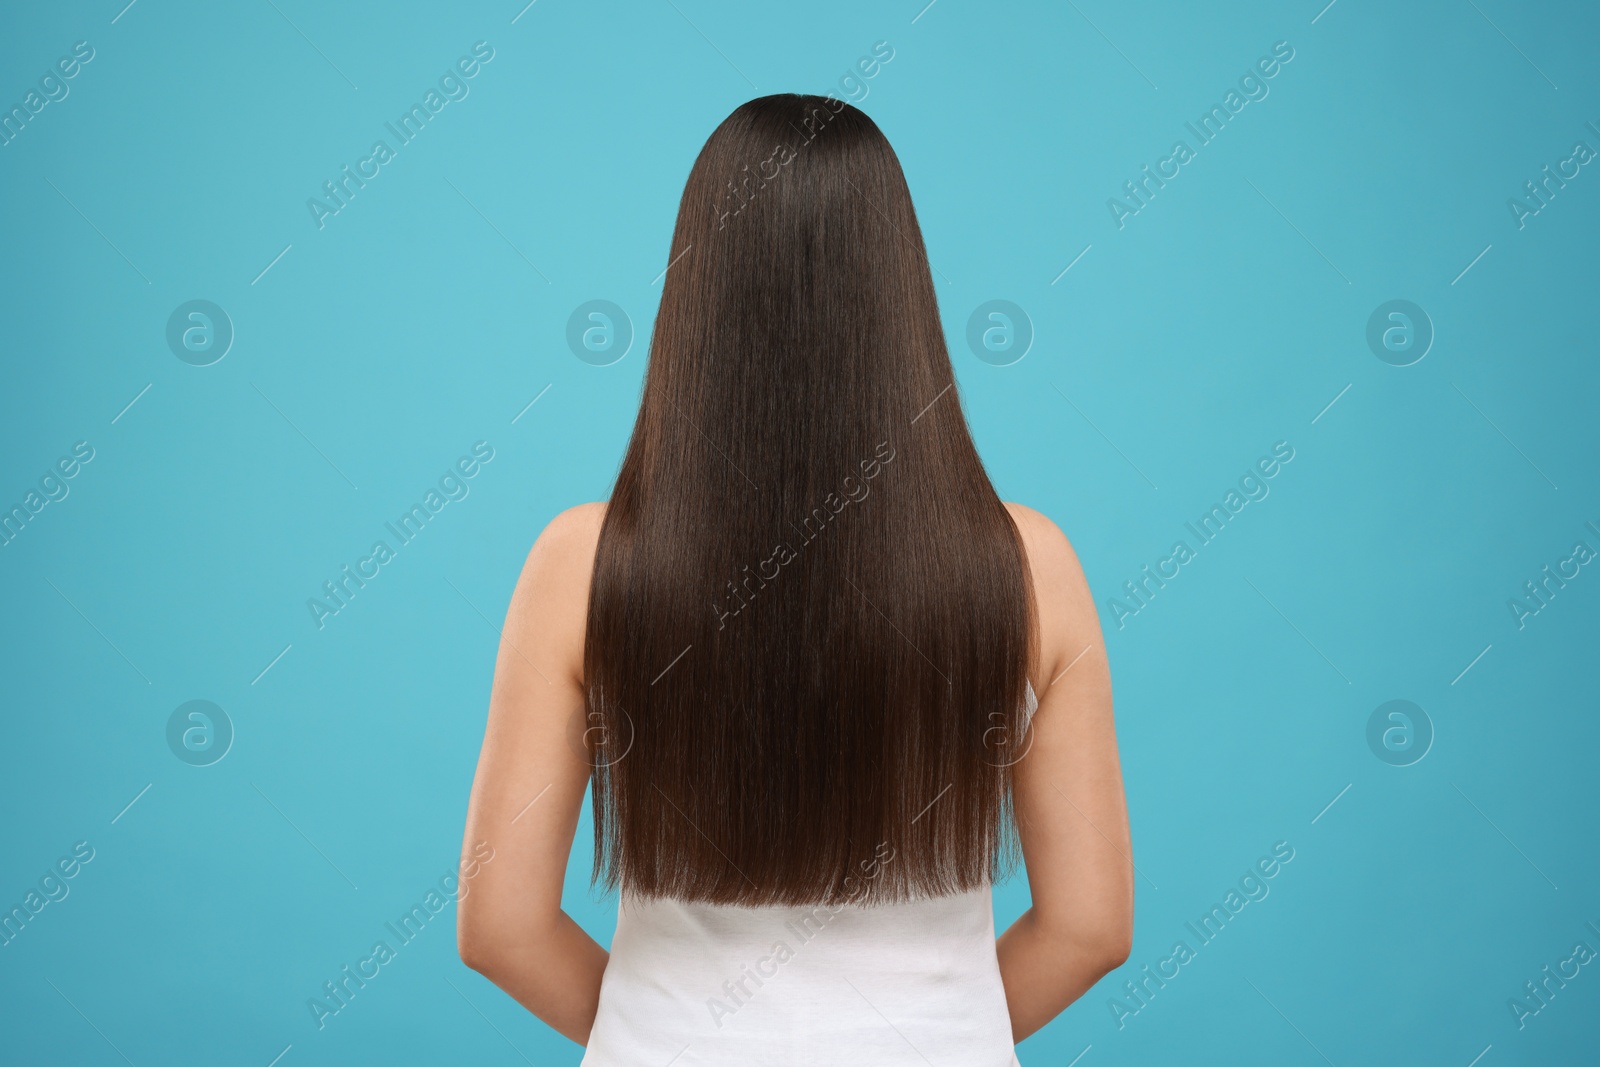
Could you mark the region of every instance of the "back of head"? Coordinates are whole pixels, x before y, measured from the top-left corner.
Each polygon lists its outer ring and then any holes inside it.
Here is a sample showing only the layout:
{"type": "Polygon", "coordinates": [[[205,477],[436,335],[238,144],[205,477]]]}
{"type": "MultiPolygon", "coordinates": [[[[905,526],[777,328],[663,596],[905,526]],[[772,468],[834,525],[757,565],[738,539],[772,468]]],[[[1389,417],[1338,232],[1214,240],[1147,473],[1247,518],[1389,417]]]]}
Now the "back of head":
{"type": "Polygon", "coordinates": [[[596,879],[639,895],[731,903],[809,903],[935,895],[974,888],[1001,875],[1015,856],[1008,830],[1011,767],[1019,755],[1032,619],[1031,586],[1015,527],[985,473],[962,416],[920,231],[897,156],[863,112],[834,98],[783,94],[744,103],[713,132],[691,170],[679,211],[636,424],[617,479],[597,549],[586,638],[585,673],[594,748],[596,879]]]}

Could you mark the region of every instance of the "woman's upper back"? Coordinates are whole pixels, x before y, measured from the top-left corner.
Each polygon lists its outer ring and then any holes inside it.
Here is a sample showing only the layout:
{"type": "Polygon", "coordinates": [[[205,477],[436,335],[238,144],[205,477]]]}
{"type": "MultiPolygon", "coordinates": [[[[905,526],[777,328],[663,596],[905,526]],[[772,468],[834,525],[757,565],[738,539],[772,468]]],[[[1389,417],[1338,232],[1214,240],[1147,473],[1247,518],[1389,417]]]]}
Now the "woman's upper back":
{"type": "MultiPolygon", "coordinates": [[[[1037,638],[1026,682],[1028,714],[1042,705],[1045,711],[1008,750],[1015,760],[1013,813],[1036,904],[1070,922],[1071,896],[1083,889],[1068,882],[1064,872],[1087,830],[1108,841],[1089,820],[1088,810],[1102,811],[1113,830],[1123,820],[1120,777],[1111,712],[1110,679],[1096,613],[1082,569],[1070,544],[1053,521],[1023,504],[1006,503],[1019,537],[1035,603],[1037,638]],[[1065,807],[1078,825],[1060,826],[1054,815],[1065,807]]],[[[589,582],[607,505],[593,502],[569,509],[553,519],[534,547],[507,621],[526,611],[553,659],[541,665],[543,673],[557,672],[577,702],[587,699],[584,641],[589,608],[589,582]]],[[[632,758],[632,737],[598,721],[591,709],[569,711],[568,738],[582,737],[580,754],[590,764],[632,758]]],[[[916,812],[925,813],[942,796],[935,787],[916,799],[916,812]]],[[[742,796],[738,803],[759,806],[764,798],[758,789],[742,796]]],[[[907,646],[903,655],[914,660],[919,652],[907,646]]],[[[998,704],[987,713],[1000,722],[998,704]]],[[[1121,893],[1121,884],[1100,888],[1121,893]]]]}
{"type": "MultiPolygon", "coordinates": [[[[519,584],[513,610],[521,603],[548,616],[549,627],[540,627],[551,641],[552,665],[577,684],[583,680],[584,638],[596,549],[606,514],[606,502],[591,502],[571,507],[552,518],[528,557],[531,580],[519,584]]],[[[1080,563],[1065,536],[1050,519],[1026,505],[1009,502],[1005,505],[1020,534],[1035,592],[1039,638],[1037,660],[1029,666],[1028,679],[1036,695],[1082,650],[1090,637],[1099,638],[1099,628],[1080,563]]]]}

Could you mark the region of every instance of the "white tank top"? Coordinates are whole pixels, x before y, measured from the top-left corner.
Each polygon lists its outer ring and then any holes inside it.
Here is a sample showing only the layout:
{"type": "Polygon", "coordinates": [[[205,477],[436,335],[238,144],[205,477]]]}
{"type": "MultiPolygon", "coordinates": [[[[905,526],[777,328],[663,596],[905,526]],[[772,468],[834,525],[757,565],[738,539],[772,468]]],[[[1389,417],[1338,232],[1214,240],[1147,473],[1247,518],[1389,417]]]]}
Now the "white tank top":
{"type": "MultiPolygon", "coordinates": [[[[883,1067],[943,1065],[1011,1067],[1017,1063],[997,958],[990,886],[968,892],[896,903],[805,907],[719,905],[621,896],[609,962],[603,975],[598,1010],[581,1067],[832,1067],[860,1063],[883,1067]]],[[[1025,693],[1029,719],[1038,706],[1030,683],[1025,693]]]]}

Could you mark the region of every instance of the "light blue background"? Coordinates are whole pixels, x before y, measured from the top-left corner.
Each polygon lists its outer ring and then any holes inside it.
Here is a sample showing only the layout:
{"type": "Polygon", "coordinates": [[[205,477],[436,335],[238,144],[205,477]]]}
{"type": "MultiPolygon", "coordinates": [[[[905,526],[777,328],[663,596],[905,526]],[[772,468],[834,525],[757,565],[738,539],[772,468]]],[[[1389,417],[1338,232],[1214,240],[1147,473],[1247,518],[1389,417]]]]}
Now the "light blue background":
{"type": "MultiPolygon", "coordinates": [[[[1581,139],[1600,149],[1595,14],[1583,5],[1477,2],[982,5],[960,0],[771,7],[698,1],[381,4],[107,2],[8,6],[0,39],[0,103],[9,108],[80,39],[96,56],[0,155],[4,231],[0,502],[9,509],[80,439],[96,456],[0,555],[6,658],[0,901],[8,908],[80,839],[96,856],[0,955],[3,1060],[21,1063],[576,1063],[581,1052],[458,962],[447,912],[319,1031],[305,1004],[454,864],[490,683],[498,624],[529,543],[559,509],[606,496],[630,428],[681,184],[702,141],[733,106],[762,92],[827,90],[880,39],[896,50],[862,102],[900,152],[927,240],[966,413],[1001,494],[1049,514],[1073,541],[1104,604],[1280,440],[1296,458],[1122,630],[1104,613],[1140,880],[1131,961],[1019,1050],[1025,1064],[1286,1063],[1546,1064],[1592,1062],[1600,1035],[1600,967],[1589,965],[1520,1030],[1506,1002],[1583,940],[1599,950],[1595,684],[1600,575],[1589,565],[1520,630],[1506,602],[1580,539],[1600,550],[1594,322],[1600,171],[1591,164],[1520,230],[1505,202],[1581,139]],[[470,488],[320,631],[305,604],[480,439],[496,450],[470,488]],[[320,231],[305,204],[480,39],[496,54],[455,101],[320,231]],[[1119,231],[1105,204],[1282,39],[1296,56],[1192,163],[1119,231]],[[1107,1002],[1280,840],[1296,859],[1122,1029],[1107,1002]],[[981,363],[963,343],[969,313],[992,298],[1023,306],[1037,334],[1027,358],[1007,368],[981,363]],[[626,308],[639,340],[614,366],[588,366],[565,347],[568,313],[593,298],[626,308]],[[1368,314],[1395,297],[1426,308],[1437,334],[1426,359],[1398,369],[1366,348],[1368,314]],[[166,348],[167,316],[191,298],[216,301],[238,331],[224,360],[194,368],[166,348]],[[218,702],[237,730],[226,759],[197,769],[167,749],[166,718],[192,698],[218,702]],[[1424,707],[1438,735],[1424,760],[1394,768],[1367,748],[1367,716],[1391,698],[1424,707]]],[[[566,907],[605,943],[616,903],[588,897],[588,820],[574,849],[566,907]]],[[[1000,925],[1027,907],[1020,879],[996,893],[1000,925]]]]}

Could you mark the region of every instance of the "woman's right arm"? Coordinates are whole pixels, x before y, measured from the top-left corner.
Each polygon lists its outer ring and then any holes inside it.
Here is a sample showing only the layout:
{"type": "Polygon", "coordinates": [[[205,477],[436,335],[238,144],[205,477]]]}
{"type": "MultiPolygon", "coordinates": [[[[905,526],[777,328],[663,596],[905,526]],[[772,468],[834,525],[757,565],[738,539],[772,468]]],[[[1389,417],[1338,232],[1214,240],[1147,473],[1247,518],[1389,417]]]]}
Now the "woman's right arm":
{"type": "Polygon", "coordinates": [[[1047,1023],[1128,957],[1131,947],[1134,885],[1128,823],[1114,728],[1109,668],[1093,600],[1075,553],[1057,526],[1043,515],[1018,505],[1008,505],[1021,533],[1031,569],[1039,615],[1040,647],[1039,677],[1032,682],[1039,697],[1030,749],[1015,769],[1015,809],[1033,905],[998,939],[997,952],[1015,1039],[1018,1043],[1047,1023]]]}
{"type": "Polygon", "coordinates": [[[549,524],[533,547],[512,596],[500,642],[483,745],[471,791],[463,847],[464,865],[456,933],[461,958],[557,1031],[580,1044],[587,1043],[609,954],[560,908],[566,870],[590,769],[568,743],[568,727],[585,708],[582,669],[589,583],[604,505],[588,503],[564,512],[549,524]],[[473,863],[480,847],[488,847],[491,862],[473,863]]]}

